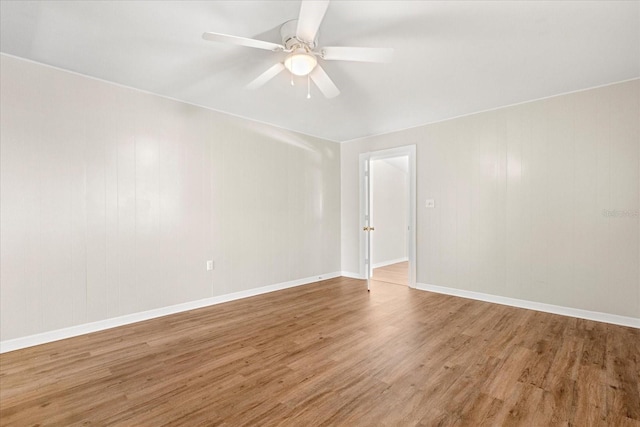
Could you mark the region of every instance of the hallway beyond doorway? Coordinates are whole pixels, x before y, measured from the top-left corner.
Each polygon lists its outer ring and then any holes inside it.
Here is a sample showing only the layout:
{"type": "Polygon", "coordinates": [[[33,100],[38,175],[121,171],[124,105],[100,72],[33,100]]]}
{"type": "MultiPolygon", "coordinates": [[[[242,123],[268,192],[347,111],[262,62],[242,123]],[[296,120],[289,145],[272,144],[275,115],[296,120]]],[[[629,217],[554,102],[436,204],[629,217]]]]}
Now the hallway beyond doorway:
{"type": "Polygon", "coordinates": [[[408,286],[409,282],[408,273],[409,261],[397,263],[373,269],[373,274],[370,280],[408,286]]]}

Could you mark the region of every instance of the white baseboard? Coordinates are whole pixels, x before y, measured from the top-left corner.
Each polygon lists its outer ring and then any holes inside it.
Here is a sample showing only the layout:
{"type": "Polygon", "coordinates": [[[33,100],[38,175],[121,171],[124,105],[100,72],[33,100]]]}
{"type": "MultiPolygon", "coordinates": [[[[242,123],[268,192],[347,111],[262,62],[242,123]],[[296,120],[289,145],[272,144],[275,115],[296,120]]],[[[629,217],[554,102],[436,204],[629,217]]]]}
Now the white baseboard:
{"type": "Polygon", "coordinates": [[[168,315],[200,308],[249,297],[307,284],[342,276],[341,272],[334,272],[310,277],[227,294],[145,311],[70,327],[46,332],[4,341],[0,341],[0,354],[24,348],[95,332],[168,315]]]}
{"type": "Polygon", "coordinates": [[[629,317],[605,313],[585,310],[537,302],[512,298],[441,286],[418,283],[416,289],[466,298],[504,305],[533,310],[561,315],[579,318],[635,328],[640,328],[640,318],[629,317]]]}
{"type": "Polygon", "coordinates": [[[339,273],[341,276],[354,279],[364,280],[366,279],[365,276],[358,273],[355,273],[343,271],[339,273]]]}
{"type": "Polygon", "coordinates": [[[402,262],[407,262],[409,258],[405,257],[404,258],[400,258],[392,260],[380,262],[381,263],[374,263],[371,268],[378,268],[402,262]]]}

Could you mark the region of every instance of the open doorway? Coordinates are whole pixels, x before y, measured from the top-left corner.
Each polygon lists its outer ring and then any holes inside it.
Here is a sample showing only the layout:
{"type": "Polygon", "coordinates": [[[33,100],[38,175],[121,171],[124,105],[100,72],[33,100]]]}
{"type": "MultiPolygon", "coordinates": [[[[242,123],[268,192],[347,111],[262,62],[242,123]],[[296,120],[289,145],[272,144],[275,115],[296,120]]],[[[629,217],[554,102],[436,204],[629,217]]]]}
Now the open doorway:
{"type": "Polygon", "coordinates": [[[409,282],[408,234],[409,224],[409,156],[405,155],[370,160],[370,213],[371,221],[375,226],[375,233],[371,233],[371,280],[375,281],[407,286],[409,282]]]}
{"type": "Polygon", "coordinates": [[[415,288],[416,278],[416,220],[415,216],[416,206],[416,146],[406,146],[360,154],[360,230],[360,248],[361,272],[367,281],[369,291],[374,273],[380,282],[399,284],[415,288]]]}

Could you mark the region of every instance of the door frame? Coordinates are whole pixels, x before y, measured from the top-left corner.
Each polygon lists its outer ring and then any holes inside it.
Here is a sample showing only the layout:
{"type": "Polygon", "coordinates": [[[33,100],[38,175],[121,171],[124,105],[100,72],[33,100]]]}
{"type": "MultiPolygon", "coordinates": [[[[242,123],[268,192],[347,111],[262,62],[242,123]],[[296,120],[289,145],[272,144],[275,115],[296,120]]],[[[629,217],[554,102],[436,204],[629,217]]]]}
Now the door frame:
{"type": "Polygon", "coordinates": [[[360,268],[360,273],[367,281],[369,286],[369,279],[370,255],[368,232],[362,230],[368,226],[369,191],[370,187],[368,180],[370,161],[402,156],[408,156],[409,172],[408,228],[407,233],[409,268],[409,287],[416,288],[416,164],[416,145],[409,145],[400,147],[361,153],[359,157],[359,180],[360,192],[359,196],[360,206],[359,216],[360,268]]]}

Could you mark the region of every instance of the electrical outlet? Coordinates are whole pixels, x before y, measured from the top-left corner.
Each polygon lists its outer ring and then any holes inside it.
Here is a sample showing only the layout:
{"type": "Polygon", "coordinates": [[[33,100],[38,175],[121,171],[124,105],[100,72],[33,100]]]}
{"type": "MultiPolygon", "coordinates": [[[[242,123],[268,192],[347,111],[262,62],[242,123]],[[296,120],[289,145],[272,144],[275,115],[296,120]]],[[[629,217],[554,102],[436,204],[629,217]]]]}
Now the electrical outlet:
{"type": "Polygon", "coordinates": [[[214,269],[214,261],[212,260],[208,260],[206,263],[206,267],[207,271],[210,271],[214,269]]]}

